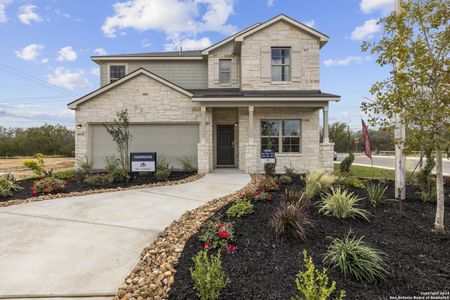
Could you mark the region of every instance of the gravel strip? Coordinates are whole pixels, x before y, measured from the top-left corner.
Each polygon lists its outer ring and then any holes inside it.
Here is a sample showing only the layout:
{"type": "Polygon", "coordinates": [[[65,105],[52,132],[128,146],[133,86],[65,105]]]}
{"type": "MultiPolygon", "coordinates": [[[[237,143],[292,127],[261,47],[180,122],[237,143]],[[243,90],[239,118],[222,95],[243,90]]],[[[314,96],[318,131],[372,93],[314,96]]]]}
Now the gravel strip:
{"type": "Polygon", "coordinates": [[[4,207],[21,204],[39,201],[57,199],[78,196],[88,195],[102,193],[120,191],[140,189],[154,187],[164,186],[168,186],[186,183],[195,181],[205,176],[201,174],[196,174],[186,178],[179,180],[173,181],[159,182],[148,184],[139,185],[127,187],[110,188],[90,190],[79,192],[62,193],[56,194],[44,195],[35,197],[31,197],[26,199],[14,199],[3,202],[0,202],[0,207],[4,207]]]}
{"type": "Polygon", "coordinates": [[[190,237],[197,232],[201,225],[212,215],[221,208],[234,200],[241,192],[254,189],[258,176],[252,176],[252,182],[236,193],[213,200],[198,208],[187,212],[178,220],[173,222],[163,231],[158,236],[154,242],[143,250],[140,256],[140,260],[125,280],[120,286],[114,299],[115,300],[121,299],[136,300],[152,299],[157,300],[167,299],[170,288],[174,281],[175,265],[178,261],[185,244],[190,237]]]}

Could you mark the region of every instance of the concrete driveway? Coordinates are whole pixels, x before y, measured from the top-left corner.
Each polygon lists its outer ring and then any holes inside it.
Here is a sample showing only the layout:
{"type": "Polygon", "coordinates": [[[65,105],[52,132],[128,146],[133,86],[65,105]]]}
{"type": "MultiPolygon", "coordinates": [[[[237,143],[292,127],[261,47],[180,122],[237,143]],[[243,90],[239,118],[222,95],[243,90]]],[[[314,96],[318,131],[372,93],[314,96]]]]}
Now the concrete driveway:
{"type": "Polygon", "coordinates": [[[88,295],[95,297],[114,295],[118,287],[137,262],[142,249],[153,241],[157,234],[186,211],[193,209],[213,199],[233,193],[250,182],[250,176],[233,170],[212,173],[197,181],[180,185],[81,196],[24,204],[0,209],[0,298],[40,296],[44,298],[51,295],[58,298],[88,295]]]}

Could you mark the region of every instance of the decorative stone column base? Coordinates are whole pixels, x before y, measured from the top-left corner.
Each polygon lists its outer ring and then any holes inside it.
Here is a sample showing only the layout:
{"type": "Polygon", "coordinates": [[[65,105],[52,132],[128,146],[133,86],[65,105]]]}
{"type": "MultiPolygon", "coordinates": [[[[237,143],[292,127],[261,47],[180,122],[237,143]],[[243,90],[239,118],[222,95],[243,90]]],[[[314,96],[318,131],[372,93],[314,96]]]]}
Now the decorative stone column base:
{"type": "Polygon", "coordinates": [[[257,158],[256,143],[248,143],[246,146],[245,158],[246,160],[245,168],[245,172],[251,174],[255,174],[257,171],[257,158]]]}
{"type": "Polygon", "coordinates": [[[320,164],[322,169],[329,172],[334,170],[334,162],[333,158],[334,148],[334,143],[321,143],[319,146],[319,152],[320,164]]]}
{"type": "Polygon", "coordinates": [[[198,145],[197,143],[198,151],[198,173],[201,174],[205,174],[210,172],[211,170],[210,160],[209,153],[210,155],[209,147],[210,149],[209,144],[205,143],[199,143],[198,145]]]}

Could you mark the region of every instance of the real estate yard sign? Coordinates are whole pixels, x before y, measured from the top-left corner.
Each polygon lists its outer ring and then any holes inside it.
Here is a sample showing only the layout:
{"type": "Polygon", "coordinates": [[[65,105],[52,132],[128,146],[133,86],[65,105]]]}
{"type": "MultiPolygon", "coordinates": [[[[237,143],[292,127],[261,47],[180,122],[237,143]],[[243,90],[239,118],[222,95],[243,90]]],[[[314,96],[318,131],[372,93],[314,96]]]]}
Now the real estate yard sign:
{"type": "Polygon", "coordinates": [[[136,152],[134,153],[130,153],[130,156],[131,172],[155,172],[156,168],[156,152],[136,152]]]}
{"type": "Polygon", "coordinates": [[[261,161],[263,164],[270,163],[275,163],[275,149],[265,149],[261,151],[261,161]]]}

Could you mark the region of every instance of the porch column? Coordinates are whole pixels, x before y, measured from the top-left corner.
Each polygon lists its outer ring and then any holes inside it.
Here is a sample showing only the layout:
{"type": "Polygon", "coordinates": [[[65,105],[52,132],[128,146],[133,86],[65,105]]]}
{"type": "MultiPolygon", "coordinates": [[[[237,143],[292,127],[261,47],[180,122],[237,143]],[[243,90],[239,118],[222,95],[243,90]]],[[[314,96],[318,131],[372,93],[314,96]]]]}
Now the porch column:
{"type": "Polygon", "coordinates": [[[204,144],[206,143],[206,108],[203,104],[201,107],[201,143],[204,144]]]}
{"type": "Polygon", "coordinates": [[[323,143],[329,143],[329,137],[328,120],[328,106],[324,106],[326,107],[323,107],[323,143]]]}
{"type": "Polygon", "coordinates": [[[248,135],[249,136],[248,140],[248,144],[246,145],[245,162],[245,170],[247,173],[254,174],[257,172],[257,157],[256,146],[254,136],[254,106],[249,106],[248,135]]]}
{"type": "Polygon", "coordinates": [[[253,144],[254,142],[254,106],[249,106],[249,144],[253,144]]]}

